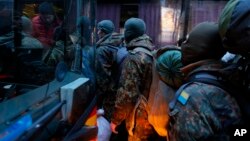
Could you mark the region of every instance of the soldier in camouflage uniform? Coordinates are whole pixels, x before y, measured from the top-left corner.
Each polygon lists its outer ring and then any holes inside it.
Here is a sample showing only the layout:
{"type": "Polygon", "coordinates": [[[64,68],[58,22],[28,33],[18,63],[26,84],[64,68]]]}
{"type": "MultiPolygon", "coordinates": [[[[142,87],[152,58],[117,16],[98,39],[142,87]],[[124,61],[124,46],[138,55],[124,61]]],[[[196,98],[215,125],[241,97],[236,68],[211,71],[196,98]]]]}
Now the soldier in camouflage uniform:
{"type": "Polygon", "coordinates": [[[96,93],[98,97],[97,104],[98,108],[103,108],[105,112],[105,116],[108,121],[110,121],[114,105],[116,91],[117,89],[116,74],[118,70],[117,65],[116,67],[117,52],[119,47],[123,42],[123,35],[116,33],[114,33],[114,27],[115,29],[113,22],[109,20],[104,20],[99,22],[97,26],[99,39],[97,43],[96,44],[96,93]]]}
{"type": "Polygon", "coordinates": [[[55,30],[54,37],[55,41],[56,41],[53,47],[46,51],[46,54],[45,52],[42,59],[44,62],[44,63],[51,67],[53,67],[55,68],[60,61],[64,61],[68,63],[66,59],[64,58],[68,58],[70,56],[70,52],[72,52],[72,45],[66,46],[65,43],[69,44],[70,43],[68,39],[66,42],[66,35],[61,26],[55,30]],[[63,50],[66,49],[66,51],[63,50]],[[64,53],[66,52],[67,54],[64,53]]]}
{"type": "Polygon", "coordinates": [[[95,78],[94,77],[94,49],[90,44],[91,29],[90,28],[90,22],[88,18],[84,16],[83,16],[78,19],[77,24],[76,31],[69,35],[71,36],[76,40],[74,45],[72,42],[74,41],[70,41],[63,28],[64,27],[59,27],[55,29],[54,35],[54,39],[56,42],[52,49],[46,52],[43,59],[45,63],[49,65],[54,67],[61,61],[65,61],[69,67],[72,65],[77,65],[77,70],[70,70],[81,73],[86,77],[90,78],[90,81],[94,83],[95,78]],[[74,53],[75,49],[74,48],[75,44],[79,44],[80,46],[79,54],[78,58],[76,57],[74,53]],[[75,59],[81,60],[77,63],[79,64],[74,64],[75,63],[75,59]]]}
{"type": "MultiPolygon", "coordinates": [[[[250,0],[239,0],[235,1],[233,0],[229,0],[222,11],[218,20],[219,28],[220,35],[223,40],[223,47],[229,52],[222,59],[227,62],[236,67],[231,71],[232,75],[229,79],[237,89],[237,95],[236,99],[240,107],[243,116],[244,124],[239,129],[250,129],[250,71],[250,30],[249,26],[250,20],[250,0]]],[[[248,134],[243,137],[249,136],[250,134],[248,134]]]]}
{"type": "Polygon", "coordinates": [[[124,35],[125,39],[129,53],[126,59],[125,59],[117,93],[115,105],[115,110],[112,117],[111,129],[115,134],[116,130],[115,129],[117,125],[121,124],[121,122],[125,120],[127,130],[134,132],[130,134],[128,140],[133,141],[148,140],[152,140],[152,137],[157,134],[150,123],[149,125],[146,109],[140,104],[134,113],[133,111],[139,95],[143,95],[147,98],[148,96],[152,79],[152,65],[153,59],[150,55],[143,51],[138,51],[137,48],[140,47],[150,52],[154,46],[151,41],[150,37],[145,34],[146,26],[143,20],[136,18],[129,18],[125,23],[125,30],[124,35]],[[132,118],[135,117],[135,119],[132,118]]]}
{"type": "MultiPolygon", "coordinates": [[[[177,141],[194,141],[198,140],[203,141],[228,141],[233,134],[228,132],[230,128],[240,123],[241,117],[240,110],[235,100],[228,92],[217,86],[200,82],[190,82],[181,89],[181,93],[170,103],[171,114],[170,136],[171,136],[170,140],[177,141]]],[[[184,66],[181,70],[187,77],[188,80],[194,74],[203,71],[208,71],[212,73],[218,72],[222,72],[224,66],[219,60],[224,53],[218,31],[218,26],[213,23],[206,23],[206,22],[198,25],[191,31],[186,41],[181,45],[182,49],[182,62],[184,66]]]]}

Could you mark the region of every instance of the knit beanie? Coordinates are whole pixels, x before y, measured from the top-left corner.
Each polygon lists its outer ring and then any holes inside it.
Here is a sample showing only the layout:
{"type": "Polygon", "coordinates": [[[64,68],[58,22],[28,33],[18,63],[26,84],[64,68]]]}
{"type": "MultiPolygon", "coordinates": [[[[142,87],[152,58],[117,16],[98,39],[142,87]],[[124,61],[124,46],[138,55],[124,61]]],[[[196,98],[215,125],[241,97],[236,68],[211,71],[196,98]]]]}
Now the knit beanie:
{"type": "Polygon", "coordinates": [[[48,2],[44,2],[40,4],[38,10],[40,14],[45,15],[53,15],[54,13],[53,5],[50,3],[48,2]]]}
{"type": "Polygon", "coordinates": [[[107,34],[109,34],[113,32],[115,28],[115,27],[112,21],[108,20],[103,20],[99,22],[97,26],[98,29],[101,30],[107,34]]]}
{"type": "Polygon", "coordinates": [[[189,34],[185,42],[183,42],[181,46],[182,54],[182,63],[185,65],[206,59],[220,59],[225,53],[225,51],[222,45],[222,41],[219,34],[218,28],[218,24],[216,24],[212,22],[204,22],[195,26],[189,34]]]}
{"type": "Polygon", "coordinates": [[[146,30],[146,26],[145,22],[141,19],[137,18],[131,18],[127,20],[124,25],[125,30],[124,33],[125,40],[126,42],[130,42],[131,40],[144,34],[146,30]]]}
{"type": "Polygon", "coordinates": [[[184,78],[180,70],[181,67],[183,66],[181,62],[181,51],[176,49],[171,49],[169,50],[168,50],[163,53],[157,58],[156,65],[157,72],[158,72],[161,79],[162,80],[167,84],[175,88],[178,88],[183,82],[183,78],[184,78]]]}

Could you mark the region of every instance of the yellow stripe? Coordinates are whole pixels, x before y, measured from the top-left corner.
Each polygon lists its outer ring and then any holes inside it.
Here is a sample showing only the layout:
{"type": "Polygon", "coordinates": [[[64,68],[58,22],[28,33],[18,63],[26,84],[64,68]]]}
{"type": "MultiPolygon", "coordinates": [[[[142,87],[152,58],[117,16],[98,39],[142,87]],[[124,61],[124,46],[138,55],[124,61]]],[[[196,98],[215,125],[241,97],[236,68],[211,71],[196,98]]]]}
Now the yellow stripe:
{"type": "Polygon", "coordinates": [[[184,91],[182,91],[181,96],[186,99],[188,99],[189,95],[189,94],[184,91]]]}

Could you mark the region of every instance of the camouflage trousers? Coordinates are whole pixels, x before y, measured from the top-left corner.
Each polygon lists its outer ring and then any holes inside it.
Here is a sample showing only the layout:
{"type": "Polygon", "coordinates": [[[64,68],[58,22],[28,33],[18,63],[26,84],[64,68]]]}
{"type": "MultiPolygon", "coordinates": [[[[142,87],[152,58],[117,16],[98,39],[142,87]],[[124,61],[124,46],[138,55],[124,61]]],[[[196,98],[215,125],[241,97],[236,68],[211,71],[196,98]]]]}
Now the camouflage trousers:
{"type": "Polygon", "coordinates": [[[116,98],[114,93],[110,94],[109,94],[104,97],[103,102],[103,108],[105,112],[105,115],[104,115],[106,119],[110,122],[111,120],[112,115],[114,111],[115,104],[115,100],[116,98]]]}
{"type": "Polygon", "coordinates": [[[136,112],[135,119],[135,125],[133,131],[133,136],[129,136],[128,139],[128,141],[150,141],[155,140],[158,136],[152,125],[148,122],[148,116],[146,110],[145,111],[141,105],[140,104],[136,112]]]}

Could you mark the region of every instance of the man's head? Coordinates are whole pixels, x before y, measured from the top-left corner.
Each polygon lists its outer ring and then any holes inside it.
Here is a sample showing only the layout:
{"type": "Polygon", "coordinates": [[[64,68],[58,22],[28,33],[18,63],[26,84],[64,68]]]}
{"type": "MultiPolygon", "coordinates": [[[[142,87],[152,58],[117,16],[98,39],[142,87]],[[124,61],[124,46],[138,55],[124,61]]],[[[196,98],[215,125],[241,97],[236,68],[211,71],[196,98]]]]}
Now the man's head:
{"type": "Polygon", "coordinates": [[[97,25],[98,33],[99,38],[101,38],[107,34],[109,34],[113,32],[115,28],[115,27],[112,21],[110,20],[104,20],[100,21],[97,25]]]}
{"type": "Polygon", "coordinates": [[[237,54],[246,55],[250,52],[250,6],[250,1],[248,0],[230,0],[225,6],[219,18],[219,28],[220,34],[222,38],[224,47],[230,52],[233,53],[237,54]]]}
{"type": "Polygon", "coordinates": [[[38,9],[39,13],[41,16],[42,20],[43,20],[47,23],[49,24],[53,22],[54,20],[54,15],[55,15],[54,11],[53,6],[52,4],[47,2],[44,2],[40,4],[38,9]]]}
{"type": "Polygon", "coordinates": [[[192,30],[187,37],[187,39],[183,42],[181,46],[182,54],[182,63],[185,65],[196,62],[201,60],[210,59],[219,59],[224,55],[225,51],[223,48],[221,39],[219,35],[218,26],[217,24],[210,22],[204,22],[195,26],[192,30]]]}
{"type": "Polygon", "coordinates": [[[142,19],[136,18],[131,18],[127,20],[124,25],[125,31],[124,29],[124,33],[125,41],[128,43],[129,42],[133,39],[137,37],[141,36],[145,33],[146,29],[146,25],[144,21],[142,19]]]}

